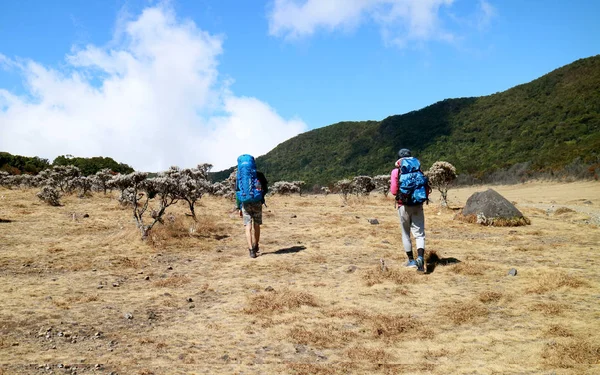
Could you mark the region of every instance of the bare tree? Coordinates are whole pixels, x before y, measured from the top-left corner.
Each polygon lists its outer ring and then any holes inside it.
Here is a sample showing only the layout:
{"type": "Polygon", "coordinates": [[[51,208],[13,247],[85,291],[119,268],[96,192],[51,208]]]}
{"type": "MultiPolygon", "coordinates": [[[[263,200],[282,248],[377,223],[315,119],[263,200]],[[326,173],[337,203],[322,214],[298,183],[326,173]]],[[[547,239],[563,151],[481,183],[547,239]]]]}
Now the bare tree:
{"type": "Polygon", "coordinates": [[[425,174],[429,180],[430,187],[437,188],[441,195],[441,203],[442,207],[447,207],[447,193],[451,184],[453,183],[457,176],[455,167],[451,164],[447,162],[443,161],[436,161],[431,167],[425,174]]]}

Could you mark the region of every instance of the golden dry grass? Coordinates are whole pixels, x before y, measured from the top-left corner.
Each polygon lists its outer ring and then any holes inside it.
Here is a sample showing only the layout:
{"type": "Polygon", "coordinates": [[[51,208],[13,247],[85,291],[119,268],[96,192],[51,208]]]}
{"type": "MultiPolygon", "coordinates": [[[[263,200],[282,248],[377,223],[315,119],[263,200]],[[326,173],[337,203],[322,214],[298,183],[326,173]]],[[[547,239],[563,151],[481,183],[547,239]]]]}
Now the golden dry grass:
{"type": "Polygon", "coordinates": [[[546,344],[541,355],[547,365],[551,367],[584,369],[588,366],[593,366],[597,368],[600,363],[600,343],[591,341],[587,339],[580,338],[576,339],[566,339],[563,341],[552,341],[546,344]]]}
{"type": "MultiPolygon", "coordinates": [[[[265,210],[260,257],[249,259],[239,217],[230,213],[231,202],[221,198],[203,197],[196,222],[186,215],[183,203],[171,208],[164,225],[157,224],[147,242],[142,242],[128,210],[119,206],[115,198],[98,194],[88,199],[66,196],[61,207],[49,207],[38,201],[33,190],[4,190],[0,191],[0,312],[0,374],[69,373],[57,364],[77,364],[77,374],[271,374],[398,374],[531,373],[590,374],[598,372],[600,269],[598,214],[600,203],[600,183],[555,184],[535,183],[494,187],[531,219],[531,225],[520,227],[488,227],[453,220],[454,211],[439,209],[435,202],[425,207],[429,274],[421,275],[402,266],[406,260],[391,197],[349,197],[345,205],[338,196],[271,197],[265,210]],[[573,191],[593,205],[573,200],[573,191]],[[369,225],[367,218],[378,218],[380,225],[369,225]],[[506,275],[510,268],[518,269],[517,277],[506,275]]],[[[472,193],[487,187],[449,190],[450,207],[461,207],[472,193]]]]}

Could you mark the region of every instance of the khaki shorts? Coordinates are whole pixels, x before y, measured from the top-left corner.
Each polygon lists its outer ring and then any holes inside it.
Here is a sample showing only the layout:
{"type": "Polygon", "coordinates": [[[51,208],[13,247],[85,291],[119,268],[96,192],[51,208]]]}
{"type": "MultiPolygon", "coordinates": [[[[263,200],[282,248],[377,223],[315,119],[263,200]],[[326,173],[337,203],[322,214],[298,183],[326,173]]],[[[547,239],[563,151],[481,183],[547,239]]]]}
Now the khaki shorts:
{"type": "Polygon", "coordinates": [[[255,224],[262,225],[262,205],[261,201],[256,203],[248,203],[242,204],[242,210],[244,226],[250,224],[253,219],[255,224]]]}

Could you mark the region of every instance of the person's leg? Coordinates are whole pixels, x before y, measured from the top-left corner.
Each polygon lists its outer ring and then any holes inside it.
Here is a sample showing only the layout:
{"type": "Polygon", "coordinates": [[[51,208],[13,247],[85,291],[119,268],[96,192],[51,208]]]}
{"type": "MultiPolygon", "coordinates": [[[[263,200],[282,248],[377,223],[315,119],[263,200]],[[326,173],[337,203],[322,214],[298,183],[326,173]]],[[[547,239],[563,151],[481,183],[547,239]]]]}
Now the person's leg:
{"type": "Polygon", "coordinates": [[[415,238],[417,249],[417,267],[419,272],[424,272],[425,235],[424,225],[425,225],[423,206],[421,205],[410,207],[411,227],[411,232],[415,238]]]}
{"type": "Polygon", "coordinates": [[[416,267],[412,251],[412,246],[410,238],[410,227],[411,229],[410,221],[410,217],[407,211],[405,206],[400,206],[398,209],[398,213],[400,221],[400,225],[401,229],[403,246],[405,251],[408,258],[408,262],[406,264],[407,267],[416,267]]]}
{"type": "Polygon", "coordinates": [[[249,207],[243,203],[242,210],[243,220],[245,228],[245,234],[249,251],[249,256],[252,258],[256,258],[256,253],[253,246],[252,241],[253,237],[252,232],[253,225],[253,221],[249,207]]]}
{"type": "Polygon", "coordinates": [[[260,227],[262,224],[262,203],[258,202],[260,203],[253,204],[252,215],[253,219],[254,237],[254,249],[256,252],[260,251],[259,246],[261,228],[260,227]]]}
{"type": "Polygon", "coordinates": [[[253,223],[254,235],[254,247],[255,251],[259,251],[260,230],[260,224],[259,224],[255,222],[253,223]]]}
{"type": "Polygon", "coordinates": [[[245,225],[245,233],[248,246],[249,250],[253,248],[252,233],[252,223],[250,223],[245,225]]]}

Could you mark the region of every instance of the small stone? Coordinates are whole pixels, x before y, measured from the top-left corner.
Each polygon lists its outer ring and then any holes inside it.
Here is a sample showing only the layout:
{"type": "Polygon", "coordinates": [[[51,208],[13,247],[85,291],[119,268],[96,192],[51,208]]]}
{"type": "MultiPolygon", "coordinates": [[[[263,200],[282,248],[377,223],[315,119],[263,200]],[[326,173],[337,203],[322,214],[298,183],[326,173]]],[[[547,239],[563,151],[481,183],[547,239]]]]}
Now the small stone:
{"type": "Polygon", "coordinates": [[[57,365],[58,368],[64,368],[64,365],[60,363],[60,364],[57,365]]]}
{"type": "Polygon", "coordinates": [[[375,218],[370,218],[372,219],[367,219],[370,224],[375,225],[379,224],[379,221],[375,218]]]}
{"type": "Polygon", "coordinates": [[[191,309],[195,308],[195,305],[194,304],[190,304],[189,307],[189,309],[191,309]]]}
{"type": "Polygon", "coordinates": [[[129,313],[125,313],[124,316],[126,319],[133,319],[133,314],[129,313]]]}
{"type": "Polygon", "coordinates": [[[187,300],[187,302],[193,302],[193,299],[190,297],[188,297],[187,300]]]}
{"type": "Polygon", "coordinates": [[[148,319],[151,320],[157,319],[157,316],[155,312],[151,311],[149,311],[148,314],[148,319]]]}
{"type": "Polygon", "coordinates": [[[98,270],[94,268],[93,270],[92,268],[92,272],[96,272],[98,270]]]}
{"type": "Polygon", "coordinates": [[[89,218],[89,213],[88,215],[87,213],[83,215],[83,218],[89,218]]]}
{"type": "Polygon", "coordinates": [[[265,291],[269,292],[273,292],[274,290],[275,289],[271,286],[267,286],[265,289],[265,291]]]}
{"type": "Polygon", "coordinates": [[[173,270],[173,268],[174,267],[170,266],[166,269],[169,270],[173,270]]]}
{"type": "Polygon", "coordinates": [[[513,268],[509,270],[508,275],[512,276],[516,276],[517,274],[517,270],[514,268],[513,268]]]}
{"type": "Polygon", "coordinates": [[[147,276],[143,279],[146,280],[148,280],[146,281],[150,280],[150,276],[147,276]]]}
{"type": "Polygon", "coordinates": [[[292,218],[297,218],[297,215],[293,214],[289,217],[292,218]]]}
{"type": "Polygon", "coordinates": [[[14,342],[13,344],[12,342],[12,346],[19,346],[19,343],[18,342],[14,342]]]}
{"type": "Polygon", "coordinates": [[[59,332],[58,335],[59,337],[63,337],[64,335],[64,333],[63,332],[59,332]]]}
{"type": "Polygon", "coordinates": [[[103,285],[99,285],[98,284],[97,289],[103,289],[104,286],[103,285]]]}
{"type": "Polygon", "coordinates": [[[354,271],[358,268],[356,267],[358,266],[352,265],[348,267],[347,268],[345,271],[347,273],[351,273],[356,272],[354,271]]]}
{"type": "Polygon", "coordinates": [[[97,337],[100,337],[102,334],[103,333],[99,331],[95,333],[96,338],[97,337]]]}
{"type": "Polygon", "coordinates": [[[223,361],[229,361],[230,358],[228,354],[223,355],[221,358],[223,361]]]}
{"type": "Polygon", "coordinates": [[[111,284],[113,285],[111,286],[115,287],[119,287],[121,285],[119,283],[115,282],[111,284]]]}

